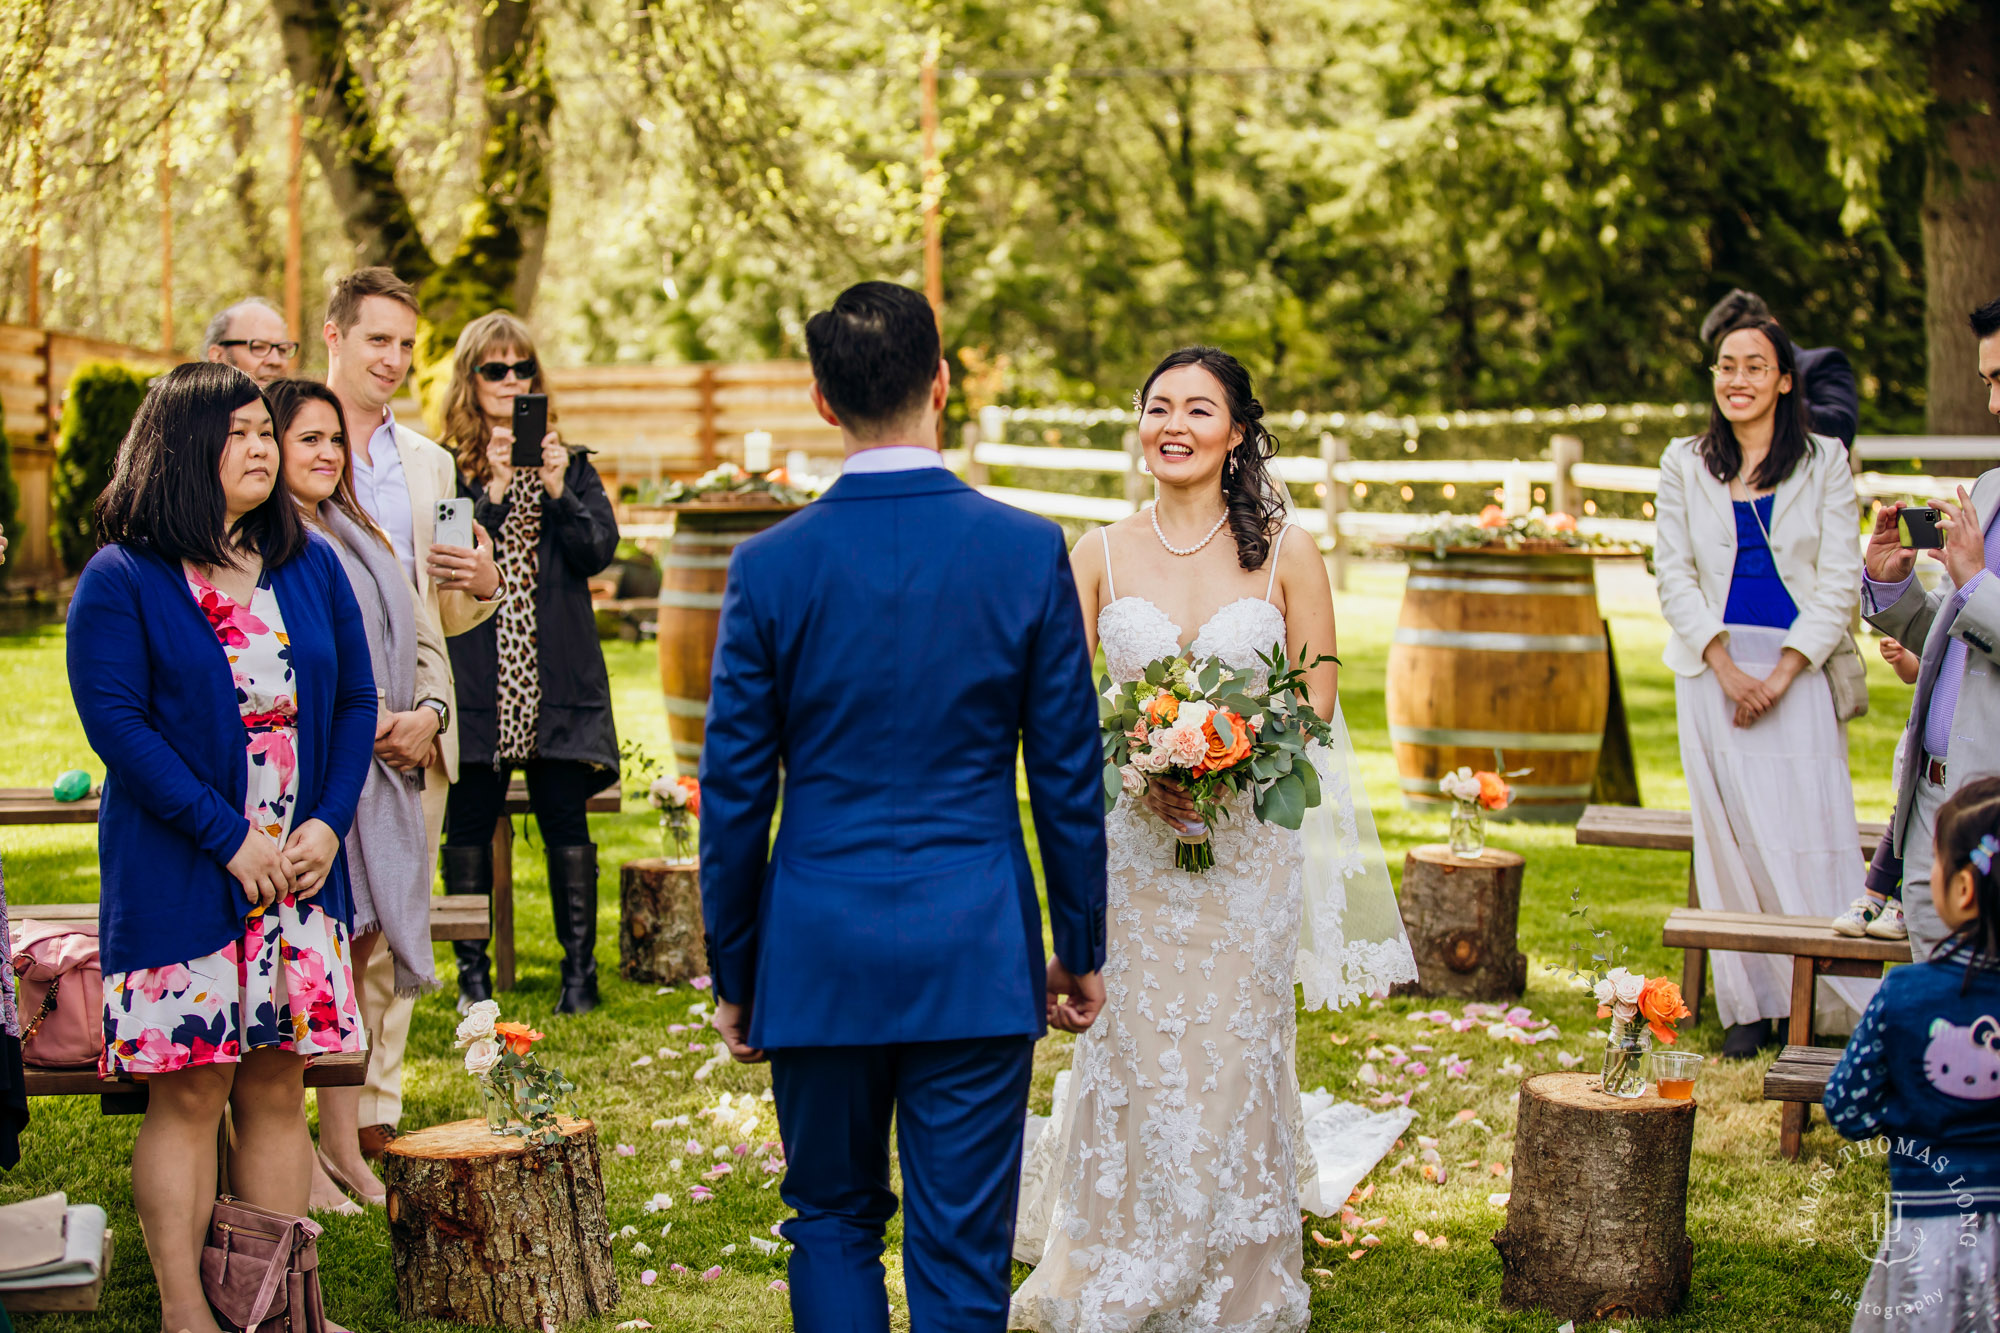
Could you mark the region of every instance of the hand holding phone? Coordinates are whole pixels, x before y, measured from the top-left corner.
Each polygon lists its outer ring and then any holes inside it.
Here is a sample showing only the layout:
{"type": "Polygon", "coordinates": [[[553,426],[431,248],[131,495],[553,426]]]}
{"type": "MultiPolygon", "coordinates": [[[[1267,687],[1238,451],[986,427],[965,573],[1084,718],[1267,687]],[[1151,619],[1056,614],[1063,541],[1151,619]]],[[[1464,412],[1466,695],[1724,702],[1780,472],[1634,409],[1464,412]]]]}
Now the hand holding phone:
{"type": "Polygon", "coordinates": [[[1942,549],[1945,543],[1943,530],[1940,524],[1941,513],[1938,508],[1905,506],[1897,512],[1897,525],[1900,544],[1903,548],[1915,550],[1942,549]]]}
{"type": "Polygon", "coordinates": [[[460,497],[439,500],[436,504],[432,544],[469,549],[474,547],[472,502],[460,497]]]}
{"type": "Polygon", "coordinates": [[[515,469],[538,470],[543,466],[542,443],[548,432],[548,399],[546,394],[520,394],[513,399],[511,464],[515,469]]]}

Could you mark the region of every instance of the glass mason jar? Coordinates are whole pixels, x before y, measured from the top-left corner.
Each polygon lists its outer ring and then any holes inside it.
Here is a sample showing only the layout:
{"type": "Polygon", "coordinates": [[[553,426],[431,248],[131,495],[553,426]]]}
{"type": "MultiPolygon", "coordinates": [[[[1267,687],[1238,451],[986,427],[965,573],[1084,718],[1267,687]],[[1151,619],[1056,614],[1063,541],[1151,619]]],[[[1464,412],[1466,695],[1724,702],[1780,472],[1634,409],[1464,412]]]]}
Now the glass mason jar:
{"type": "Polygon", "coordinates": [[[481,1095],[484,1115],[490,1132],[496,1134],[505,1133],[511,1118],[512,1108],[510,1101],[494,1077],[489,1074],[480,1076],[476,1079],[481,1095]]]}
{"type": "Polygon", "coordinates": [[[1636,1014],[1628,1019],[1613,1017],[1603,1061],[1601,1082],[1603,1091],[1614,1096],[1635,1098],[1643,1095],[1646,1087],[1646,1056],[1652,1044],[1650,1028],[1636,1014]]]}
{"type": "Polygon", "coordinates": [[[675,864],[691,864],[697,860],[697,842],[692,818],[686,809],[670,809],[662,813],[660,823],[661,848],[663,859],[675,864]]]}
{"type": "Polygon", "coordinates": [[[1450,850],[1456,856],[1468,859],[1477,858],[1483,853],[1485,842],[1484,812],[1476,802],[1455,798],[1450,821],[1450,850]]]}

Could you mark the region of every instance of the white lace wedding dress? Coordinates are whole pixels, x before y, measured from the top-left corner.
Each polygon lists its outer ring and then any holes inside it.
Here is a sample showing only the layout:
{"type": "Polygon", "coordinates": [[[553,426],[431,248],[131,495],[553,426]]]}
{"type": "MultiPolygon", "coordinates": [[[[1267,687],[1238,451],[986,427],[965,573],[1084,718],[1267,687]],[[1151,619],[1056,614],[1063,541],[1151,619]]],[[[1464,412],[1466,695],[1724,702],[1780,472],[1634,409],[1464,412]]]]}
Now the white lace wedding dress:
{"type": "MultiPolygon", "coordinates": [[[[1320,755],[1330,846],[1255,818],[1246,794],[1211,828],[1215,866],[1200,875],[1175,870],[1173,833],[1137,801],[1122,799],[1107,817],[1109,872],[1104,1009],[1060,1078],[1054,1118],[1027,1146],[1016,1256],[1037,1266],[1014,1296],[1009,1327],[1048,1333],[1275,1333],[1306,1328],[1309,1295],[1302,1279],[1300,1208],[1332,1213],[1409,1119],[1338,1106],[1310,1139],[1293,1060],[1296,1030],[1295,979],[1305,980],[1308,1004],[1340,1003],[1416,974],[1383,870],[1374,914],[1358,938],[1345,935],[1348,882],[1360,872],[1361,838],[1343,755],[1320,755]],[[1339,1173],[1345,1180],[1321,1180],[1314,1148],[1337,1134],[1345,1142],[1326,1145],[1339,1173]],[[1308,892],[1310,859],[1319,889],[1308,892]],[[1313,947],[1301,956],[1302,930],[1313,947]]],[[[1148,662],[1180,653],[1180,630],[1156,604],[1116,594],[1097,619],[1110,674],[1119,682],[1138,679],[1148,662]]],[[[1267,595],[1223,606],[1196,634],[1190,655],[1248,669],[1286,637],[1285,621],[1267,595]]],[[[1313,1098],[1316,1114],[1332,1099],[1313,1098]]]]}

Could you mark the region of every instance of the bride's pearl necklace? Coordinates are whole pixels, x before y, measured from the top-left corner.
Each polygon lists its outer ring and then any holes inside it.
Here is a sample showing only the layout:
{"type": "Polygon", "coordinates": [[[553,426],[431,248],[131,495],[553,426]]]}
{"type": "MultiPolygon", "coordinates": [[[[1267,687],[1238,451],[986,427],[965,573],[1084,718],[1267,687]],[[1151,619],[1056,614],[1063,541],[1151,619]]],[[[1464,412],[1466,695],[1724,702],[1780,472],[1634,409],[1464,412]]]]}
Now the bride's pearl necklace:
{"type": "Polygon", "coordinates": [[[1161,545],[1172,555],[1186,557],[1194,555],[1206,547],[1222,529],[1229,516],[1226,510],[1200,541],[1189,547],[1178,547],[1169,542],[1160,526],[1157,514],[1157,504],[1150,507],[1152,526],[1161,545]]]}

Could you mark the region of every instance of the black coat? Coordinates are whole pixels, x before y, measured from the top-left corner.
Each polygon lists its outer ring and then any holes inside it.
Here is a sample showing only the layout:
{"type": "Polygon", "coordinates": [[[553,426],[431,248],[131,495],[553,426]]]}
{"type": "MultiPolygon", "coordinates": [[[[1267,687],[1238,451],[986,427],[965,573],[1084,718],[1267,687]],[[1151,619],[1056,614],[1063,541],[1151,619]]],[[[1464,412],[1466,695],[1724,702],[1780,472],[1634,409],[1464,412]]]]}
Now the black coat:
{"type": "Polygon", "coordinates": [[[1835,437],[1851,450],[1858,424],[1858,398],[1855,377],[1845,353],[1834,347],[1803,349],[1794,344],[1793,348],[1800,390],[1808,406],[1812,429],[1815,433],[1835,437]]]}
{"type": "MultiPolygon", "coordinates": [[[[543,495],[535,603],[542,693],[537,734],[539,758],[582,761],[616,770],[619,760],[607,671],[600,646],[587,580],[612,563],[618,542],[617,524],[610,501],[585,449],[572,448],[561,497],[543,495]]],[[[455,677],[462,765],[492,765],[497,744],[498,615],[447,641],[455,677]]],[[[511,502],[492,503],[483,489],[460,491],[475,500],[475,517],[495,540],[497,558],[511,502]]]]}

